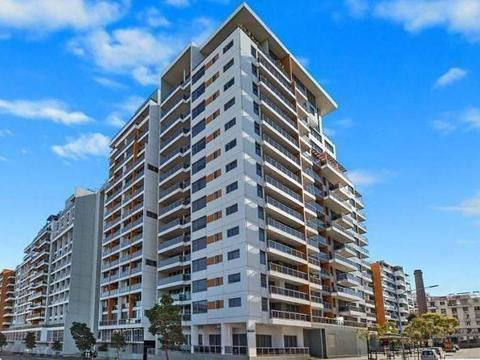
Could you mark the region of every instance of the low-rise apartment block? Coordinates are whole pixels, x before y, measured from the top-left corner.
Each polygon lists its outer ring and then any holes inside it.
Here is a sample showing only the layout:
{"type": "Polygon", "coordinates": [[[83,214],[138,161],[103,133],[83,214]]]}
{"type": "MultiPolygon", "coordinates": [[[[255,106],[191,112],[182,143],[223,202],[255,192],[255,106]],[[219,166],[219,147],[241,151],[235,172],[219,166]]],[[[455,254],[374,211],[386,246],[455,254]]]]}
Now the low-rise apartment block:
{"type": "Polygon", "coordinates": [[[15,296],[14,288],[15,284],[15,273],[13,270],[5,269],[0,273],[0,330],[4,330],[8,328],[12,325],[13,317],[13,312],[15,296]]]}
{"type": "Polygon", "coordinates": [[[402,266],[394,265],[388,263],[382,260],[371,264],[375,297],[375,306],[377,322],[381,326],[390,321],[395,323],[399,330],[402,330],[407,323],[408,315],[414,312],[411,287],[409,278],[402,266]]]}
{"type": "Polygon", "coordinates": [[[63,354],[74,354],[78,352],[70,334],[70,327],[73,321],[85,322],[95,331],[96,326],[95,302],[98,302],[98,282],[97,265],[99,253],[100,219],[103,208],[103,193],[78,188],[65,204],[65,208],[57,214],[49,217],[46,224],[39,232],[31,244],[26,247],[23,262],[17,267],[15,291],[16,299],[12,326],[5,333],[8,343],[7,349],[13,351],[22,351],[24,347],[23,339],[29,331],[35,333],[38,344],[35,351],[39,353],[49,353],[51,345],[56,339],[63,344],[63,354]]]}
{"type": "Polygon", "coordinates": [[[459,322],[459,326],[456,333],[451,336],[453,342],[458,344],[462,347],[471,347],[480,346],[480,292],[471,292],[451,294],[444,296],[428,296],[428,308],[429,312],[434,312],[456,318],[459,322]]]}

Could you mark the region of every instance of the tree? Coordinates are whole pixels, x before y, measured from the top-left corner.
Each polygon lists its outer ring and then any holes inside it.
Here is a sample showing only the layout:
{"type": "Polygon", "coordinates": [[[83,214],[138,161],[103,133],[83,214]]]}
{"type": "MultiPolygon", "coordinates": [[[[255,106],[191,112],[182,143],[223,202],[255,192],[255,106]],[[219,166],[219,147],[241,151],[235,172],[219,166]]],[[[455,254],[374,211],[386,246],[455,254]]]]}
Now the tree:
{"type": "Polygon", "coordinates": [[[51,348],[57,355],[62,351],[63,347],[63,345],[60,340],[56,340],[52,343],[51,348]]]}
{"type": "Polygon", "coordinates": [[[169,294],[164,294],[161,299],[159,304],[154,304],[156,305],[145,313],[150,322],[149,331],[153,336],[158,336],[161,347],[165,352],[166,359],[169,360],[168,351],[179,348],[183,344],[185,343],[185,338],[182,332],[181,321],[181,310],[179,306],[173,305],[173,300],[169,294]]]}
{"type": "Polygon", "coordinates": [[[377,327],[377,332],[379,336],[396,335],[399,333],[396,323],[392,321],[389,321],[382,325],[377,324],[376,329],[377,327]]]}
{"type": "Polygon", "coordinates": [[[35,333],[31,332],[27,332],[26,336],[25,337],[25,344],[28,350],[31,351],[36,347],[36,337],[35,333]]]}
{"type": "Polygon", "coordinates": [[[3,351],[3,347],[7,344],[6,336],[2,333],[0,333],[0,350],[3,351]]]}
{"type": "Polygon", "coordinates": [[[94,335],[89,328],[85,323],[73,322],[70,331],[73,339],[74,339],[76,346],[84,355],[86,351],[91,351],[92,347],[96,344],[96,340],[94,335]]]}
{"type": "Polygon", "coordinates": [[[453,333],[459,324],[457,319],[436,313],[427,313],[416,317],[407,324],[404,333],[413,340],[419,342],[437,338],[438,339],[444,339],[453,333]]]}
{"type": "Polygon", "coordinates": [[[111,342],[112,344],[115,348],[117,352],[117,360],[120,358],[120,351],[121,351],[125,348],[126,344],[125,338],[124,337],[122,333],[118,331],[114,331],[111,337],[111,342]]]}
{"type": "Polygon", "coordinates": [[[414,313],[410,313],[407,318],[407,321],[410,322],[416,318],[417,318],[417,315],[414,313]]]}

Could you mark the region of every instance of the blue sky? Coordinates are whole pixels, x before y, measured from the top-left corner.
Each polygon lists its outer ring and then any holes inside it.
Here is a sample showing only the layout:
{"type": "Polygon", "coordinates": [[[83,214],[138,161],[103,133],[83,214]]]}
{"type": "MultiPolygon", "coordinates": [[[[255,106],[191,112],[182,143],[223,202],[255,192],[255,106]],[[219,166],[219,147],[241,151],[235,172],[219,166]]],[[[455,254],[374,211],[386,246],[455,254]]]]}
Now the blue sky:
{"type": "MultiPolygon", "coordinates": [[[[296,1],[294,7],[278,6],[278,2],[263,0],[248,3],[299,58],[339,104],[339,110],[325,118],[325,127],[336,143],[340,161],[351,170],[350,175],[364,193],[372,258],[405,265],[408,271],[423,268],[426,285],[439,284],[434,294],[480,289],[479,265],[480,259],[480,77],[480,0],[296,1]]],[[[58,211],[76,186],[98,188],[106,178],[108,140],[154,87],[162,68],[190,41],[200,42],[239,5],[240,1],[216,0],[94,1],[82,0],[3,0],[0,9],[0,246],[0,267],[12,267],[21,260],[23,249],[51,213],[58,211]]]]}

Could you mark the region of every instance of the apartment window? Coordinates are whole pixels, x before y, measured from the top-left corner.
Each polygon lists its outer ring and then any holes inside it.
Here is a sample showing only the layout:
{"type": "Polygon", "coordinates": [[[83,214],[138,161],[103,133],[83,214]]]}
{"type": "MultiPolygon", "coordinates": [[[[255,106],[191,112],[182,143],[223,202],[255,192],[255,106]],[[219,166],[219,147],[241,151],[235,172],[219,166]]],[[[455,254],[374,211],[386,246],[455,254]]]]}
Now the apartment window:
{"type": "Polygon", "coordinates": [[[203,157],[202,158],[193,163],[192,166],[191,171],[192,175],[196,174],[199,171],[205,168],[206,164],[206,159],[207,158],[203,157]]]}
{"type": "Polygon", "coordinates": [[[233,283],[240,282],[241,278],[240,273],[234,273],[236,274],[232,274],[228,275],[228,283],[233,283]]]}
{"type": "Polygon", "coordinates": [[[235,104],[235,97],[234,97],[228,101],[224,104],[224,111],[226,111],[235,104]]]}
{"type": "Polygon", "coordinates": [[[229,68],[233,66],[234,62],[234,59],[233,58],[225,64],[223,68],[223,72],[226,72],[229,68]]]}
{"type": "Polygon", "coordinates": [[[233,86],[235,81],[233,77],[232,79],[230,79],[226,84],[225,82],[223,90],[226,91],[231,87],[233,86]]]}
{"type": "Polygon", "coordinates": [[[199,141],[192,145],[192,156],[196,154],[200,151],[204,149],[205,149],[206,144],[206,140],[207,139],[203,138],[199,140],[199,141]]]}
{"type": "Polygon", "coordinates": [[[239,234],[239,226],[236,226],[227,230],[227,237],[231,237],[235,236],[239,234]]]}
{"type": "Polygon", "coordinates": [[[294,335],[284,335],[284,347],[287,348],[291,348],[291,347],[295,348],[298,346],[297,343],[297,337],[294,335]]]}
{"type": "Polygon", "coordinates": [[[207,313],[208,309],[208,305],[207,300],[200,300],[202,301],[197,301],[192,303],[192,312],[195,314],[203,313],[207,313]]]}
{"type": "Polygon", "coordinates": [[[267,278],[266,274],[262,274],[264,273],[260,274],[261,278],[261,287],[263,288],[267,288],[267,278]]]}
{"type": "Polygon", "coordinates": [[[262,177],[263,174],[262,167],[261,165],[257,163],[256,166],[256,174],[261,177],[262,177]]]}
{"type": "Polygon", "coordinates": [[[232,205],[226,208],[226,214],[227,216],[234,213],[238,211],[238,204],[233,204],[235,205],[232,205]]]}
{"type": "Polygon", "coordinates": [[[259,241],[264,242],[265,242],[266,238],[265,237],[265,230],[263,228],[259,228],[259,241]]]}
{"type": "Polygon", "coordinates": [[[205,188],[206,184],[206,177],[203,177],[192,183],[192,194],[204,188],[205,188]]]}
{"type": "Polygon", "coordinates": [[[238,181],[236,181],[232,183],[228,185],[227,185],[226,189],[226,193],[229,193],[237,189],[238,189],[238,181]]]}
{"type": "Polygon", "coordinates": [[[237,160],[235,160],[231,162],[226,165],[226,172],[228,172],[232,170],[237,167],[237,160]]]}
{"type": "Polygon", "coordinates": [[[258,85],[256,83],[252,82],[252,91],[254,95],[258,96],[258,85]]]}
{"type": "Polygon", "coordinates": [[[233,139],[233,140],[226,144],[225,147],[225,152],[226,152],[235,147],[237,143],[236,139],[233,139]]]}
{"type": "Polygon", "coordinates": [[[266,253],[264,251],[260,250],[260,264],[265,265],[266,265],[266,253]]]}
{"type": "Polygon", "coordinates": [[[207,246],[207,237],[205,236],[198,239],[193,240],[192,243],[192,252],[198,251],[206,248],[207,246]]]}
{"type": "Polygon", "coordinates": [[[262,303],[262,311],[267,312],[268,312],[268,298],[262,297],[261,301],[262,303]]]}
{"type": "Polygon", "coordinates": [[[207,266],[207,258],[205,257],[200,259],[194,260],[192,262],[192,272],[196,272],[204,270],[206,270],[207,266]]]}
{"type": "Polygon", "coordinates": [[[205,92],[205,83],[203,83],[197,87],[192,93],[192,102],[194,101],[205,92]]]}
{"type": "Polygon", "coordinates": [[[205,73],[205,66],[202,66],[194,75],[193,73],[192,80],[192,85],[196,83],[205,73]]]}
{"type": "Polygon", "coordinates": [[[223,255],[221,254],[217,255],[216,255],[210,258],[209,259],[208,261],[209,265],[214,265],[223,262],[223,255]]]}
{"type": "Polygon", "coordinates": [[[198,280],[192,281],[192,291],[193,293],[205,291],[207,290],[207,279],[202,279],[198,280]]]}
{"type": "Polygon", "coordinates": [[[223,54],[225,54],[229,49],[233,47],[233,40],[229,42],[223,49],[223,54]]]}
{"type": "Polygon", "coordinates": [[[205,101],[203,100],[202,102],[195,107],[192,111],[192,120],[194,119],[205,110],[205,101]]]}
{"type": "Polygon", "coordinates": [[[255,153],[259,156],[263,155],[262,154],[262,149],[260,144],[256,142],[255,145],[255,153]]]}
{"type": "Polygon", "coordinates": [[[202,197],[192,202],[192,212],[195,212],[205,207],[206,207],[207,201],[207,197],[205,196],[202,197]]]}
{"type": "Polygon", "coordinates": [[[257,196],[261,198],[263,198],[263,187],[261,185],[257,184],[257,196]]]}
{"type": "Polygon", "coordinates": [[[259,106],[257,102],[253,102],[253,109],[255,114],[259,115],[259,106]]]}
{"type": "Polygon", "coordinates": [[[209,280],[209,287],[214,287],[223,285],[223,277],[218,277],[209,280]]]}
{"type": "Polygon", "coordinates": [[[255,59],[257,55],[257,51],[255,47],[253,46],[251,46],[251,54],[255,59]]]}
{"type": "Polygon", "coordinates": [[[241,307],[241,298],[239,297],[235,298],[230,298],[228,299],[228,303],[230,308],[235,307],[241,307]]]}
{"type": "Polygon", "coordinates": [[[227,258],[228,260],[232,260],[236,259],[240,257],[240,250],[238,249],[231,251],[227,253],[227,258]]]}
{"type": "Polygon", "coordinates": [[[225,123],[224,127],[225,131],[229,130],[231,128],[236,125],[236,118],[234,118],[230,120],[226,123],[225,123]]]}
{"type": "Polygon", "coordinates": [[[206,215],[202,217],[193,221],[192,222],[192,232],[197,231],[206,227],[207,219],[206,215]]]}
{"type": "Polygon", "coordinates": [[[251,65],[251,69],[252,73],[254,76],[258,76],[258,69],[256,65],[252,63],[251,65]]]}
{"type": "Polygon", "coordinates": [[[260,206],[258,206],[258,218],[264,220],[264,208],[260,206]]]}
{"type": "Polygon", "coordinates": [[[196,136],[198,134],[205,129],[206,123],[205,119],[203,119],[200,121],[192,127],[192,137],[196,136]]]}

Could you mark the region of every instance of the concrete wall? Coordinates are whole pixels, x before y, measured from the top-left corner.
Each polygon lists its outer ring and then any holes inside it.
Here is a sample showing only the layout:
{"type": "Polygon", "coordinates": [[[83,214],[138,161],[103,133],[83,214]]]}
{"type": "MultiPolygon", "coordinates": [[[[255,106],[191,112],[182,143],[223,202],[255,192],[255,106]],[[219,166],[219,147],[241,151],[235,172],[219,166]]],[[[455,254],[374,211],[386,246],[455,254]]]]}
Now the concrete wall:
{"type": "Polygon", "coordinates": [[[334,326],[323,329],[313,329],[304,331],[304,336],[305,346],[309,347],[312,356],[323,358],[348,357],[353,357],[367,354],[366,340],[359,338],[356,329],[344,327],[332,327],[334,326]]]}

